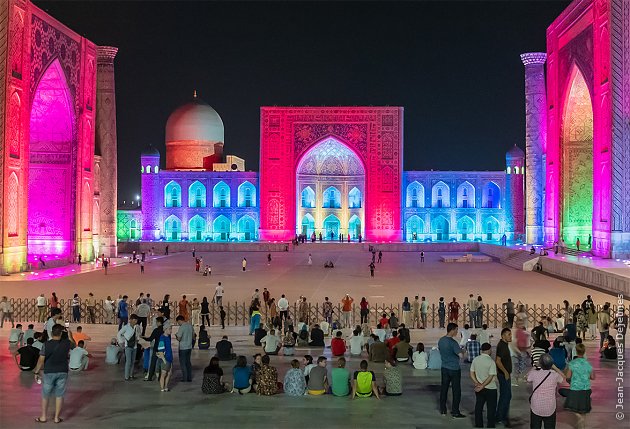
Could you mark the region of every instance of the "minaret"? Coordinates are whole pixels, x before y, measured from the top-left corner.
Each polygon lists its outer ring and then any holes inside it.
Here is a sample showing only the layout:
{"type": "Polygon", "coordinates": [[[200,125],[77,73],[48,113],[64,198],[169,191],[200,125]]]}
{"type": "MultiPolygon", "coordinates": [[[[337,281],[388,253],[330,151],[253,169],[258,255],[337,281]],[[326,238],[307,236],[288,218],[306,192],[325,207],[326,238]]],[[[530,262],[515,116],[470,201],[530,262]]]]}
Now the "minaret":
{"type": "Polygon", "coordinates": [[[142,240],[155,240],[160,238],[160,228],[159,221],[161,208],[164,206],[163,193],[160,188],[159,183],[160,159],[160,155],[159,151],[151,146],[141,152],[141,205],[142,219],[141,223],[142,231],[142,240]]]}
{"type": "Polygon", "coordinates": [[[524,234],[524,194],[523,177],[525,161],[525,153],[516,145],[506,153],[506,160],[505,205],[505,218],[506,220],[505,229],[507,240],[512,241],[521,239],[524,234]]]}
{"type": "Polygon", "coordinates": [[[543,213],[544,171],[543,156],[546,147],[547,125],[547,114],[545,76],[545,70],[544,66],[547,55],[541,52],[520,54],[521,59],[525,67],[525,102],[526,124],[526,175],[525,179],[526,187],[526,242],[533,244],[543,243],[543,213]]]}
{"type": "Polygon", "coordinates": [[[117,237],[116,233],[117,215],[117,143],[116,120],[116,109],[114,61],[118,48],[107,46],[97,46],[97,83],[96,106],[96,152],[101,154],[100,169],[100,238],[99,253],[103,253],[108,257],[117,257],[117,237]]]}

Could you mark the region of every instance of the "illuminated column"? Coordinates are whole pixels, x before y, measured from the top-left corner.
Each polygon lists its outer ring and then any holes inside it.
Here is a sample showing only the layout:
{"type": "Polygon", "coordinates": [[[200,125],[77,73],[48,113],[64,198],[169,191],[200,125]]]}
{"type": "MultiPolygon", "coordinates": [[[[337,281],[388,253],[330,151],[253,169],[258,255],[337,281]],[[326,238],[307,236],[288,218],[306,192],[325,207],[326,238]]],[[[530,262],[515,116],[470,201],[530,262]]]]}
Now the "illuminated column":
{"type": "Polygon", "coordinates": [[[505,210],[505,230],[506,236],[509,241],[522,239],[524,231],[524,201],[523,170],[525,162],[525,155],[522,150],[515,145],[506,154],[505,210]]]}
{"type": "Polygon", "coordinates": [[[97,46],[97,52],[98,58],[97,63],[96,132],[99,149],[102,158],[100,168],[101,175],[100,206],[100,252],[109,257],[117,257],[117,239],[116,232],[117,210],[117,146],[114,63],[118,48],[106,46],[97,46]]]}
{"type": "Polygon", "coordinates": [[[547,57],[546,53],[525,53],[520,56],[525,68],[525,101],[526,125],[526,243],[542,243],[543,235],[543,195],[544,175],[542,159],[546,142],[547,128],[546,105],[545,72],[544,65],[547,57]]]}

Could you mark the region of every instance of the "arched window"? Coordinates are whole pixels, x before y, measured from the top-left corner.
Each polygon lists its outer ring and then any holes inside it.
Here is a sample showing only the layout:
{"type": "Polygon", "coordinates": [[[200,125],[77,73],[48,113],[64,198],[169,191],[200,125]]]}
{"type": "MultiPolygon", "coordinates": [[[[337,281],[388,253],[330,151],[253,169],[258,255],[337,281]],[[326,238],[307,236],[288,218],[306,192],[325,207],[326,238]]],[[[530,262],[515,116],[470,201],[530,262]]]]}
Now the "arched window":
{"type": "Polygon", "coordinates": [[[141,166],[141,173],[144,173],[145,169],[144,170],[144,166],[141,166]]]}
{"type": "Polygon", "coordinates": [[[189,224],[189,240],[196,241],[201,241],[205,239],[206,226],[206,222],[204,218],[199,215],[195,215],[190,219],[189,224]]]}
{"type": "Polygon", "coordinates": [[[238,227],[239,237],[242,240],[249,241],[255,239],[255,233],[256,227],[254,219],[250,216],[246,215],[239,219],[238,223],[238,227]]]}
{"type": "Polygon", "coordinates": [[[156,175],[159,171],[159,167],[156,165],[154,168],[154,172],[156,175]]]}
{"type": "Polygon", "coordinates": [[[138,237],[138,233],[137,222],[134,218],[130,222],[130,239],[134,240],[138,237]]]}
{"type": "Polygon", "coordinates": [[[181,240],[181,220],[177,216],[171,215],[166,219],[165,224],[165,240],[181,240]]]}
{"type": "Polygon", "coordinates": [[[174,181],[170,181],[165,187],[165,207],[181,207],[181,188],[179,184],[174,181]]]}
{"type": "Polygon", "coordinates": [[[223,215],[219,215],[213,222],[213,237],[214,241],[226,241],[230,240],[231,228],[231,223],[227,217],[223,215]]]}
{"type": "Polygon", "coordinates": [[[475,189],[473,185],[469,182],[465,181],[458,186],[457,191],[457,207],[462,208],[475,208],[475,189]]]}
{"type": "Polygon", "coordinates": [[[213,196],[214,202],[213,206],[217,208],[221,208],[230,207],[230,188],[225,182],[221,181],[215,185],[213,192],[213,196]]]}
{"type": "Polygon", "coordinates": [[[341,208],[341,194],[339,190],[335,187],[329,187],[324,191],[323,198],[323,208],[341,208]]]}
{"type": "Polygon", "coordinates": [[[197,208],[201,208],[206,207],[206,189],[204,185],[199,181],[195,181],[190,185],[189,190],[189,202],[188,200],[189,207],[197,208]]]}
{"type": "Polygon", "coordinates": [[[256,190],[253,184],[247,181],[245,181],[239,186],[238,191],[238,207],[256,207],[256,190]]]}
{"type": "Polygon", "coordinates": [[[315,193],[311,187],[307,186],[302,190],[301,195],[301,207],[306,208],[314,208],[315,206],[315,193]]]}
{"type": "Polygon", "coordinates": [[[514,173],[518,175],[519,173],[519,168],[520,167],[516,166],[514,168],[514,173]]]}
{"type": "Polygon", "coordinates": [[[424,207],[424,186],[417,181],[415,181],[407,186],[406,197],[406,207],[416,208],[420,207],[424,207]]]}
{"type": "Polygon", "coordinates": [[[355,187],[349,192],[348,197],[348,202],[349,208],[361,208],[362,204],[362,198],[361,193],[358,188],[355,187]]]}
{"type": "Polygon", "coordinates": [[[482,201],[482,208],[500,208],[501,192],[497,184],[493,182],[487,182],[484,186],[483,190],[482,201]]]}
{"type": "Polygon", "coordinates": [[[433,186],[432,191],[432,206],[437,208],[450,207],[450,190],[447,184],[443,181],[439,181],[433,186]]]}

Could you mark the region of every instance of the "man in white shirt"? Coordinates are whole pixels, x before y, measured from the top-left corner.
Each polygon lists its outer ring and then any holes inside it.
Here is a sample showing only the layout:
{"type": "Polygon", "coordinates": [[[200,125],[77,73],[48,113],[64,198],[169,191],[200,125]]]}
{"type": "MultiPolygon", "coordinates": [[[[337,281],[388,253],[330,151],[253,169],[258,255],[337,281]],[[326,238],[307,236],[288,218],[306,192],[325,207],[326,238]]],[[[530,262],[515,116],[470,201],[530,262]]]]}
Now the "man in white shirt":
{"type": "Polygon", "coordinates": [[[222,300],[224,293],[224,289],[221,282],[218,282],[218,284],[216,288],[215,287],[215,292],[213,297],[214,299],[215,297],[217,306],[222,306],[222,300]]]}
{"type": "Polygon", "coordinates": [[[40,294],[40,296],[38,296],[36,300],[36,304],[38,311],[38,322],[41,323],[45,322],[46,318],[47,299],[45,298],[44,294],[40,294]]]}
{"type": "Polygon", "coordinates": [[[476,298],[475,300],[473,294],[470,294],[467,303],[467,308],[469,316],[469,325],[473,327],[475,326],[475,321],[477,309],[478,304],[476,298]]]}
{"type": "Polygon", "coordinates": [[[461,335],[461,339],[459,345],[464,348],[470,338],[472,332],[470,326],[471,325],[465,324],[463,329],[459,331],[461,335]]]}
{"type": "Polygon", "coordinates": [[[84,347],[85,344],[83,340],[80,340],[75,348],[70,351],[69,364],[69,369],[74,372],[85,371],[88,369],[89,359],[91,356],[88,352],[84,347]]]}
{"type": "Polygon", "coordinates": [[[129,318],[129,322],[121,328],[117,335],[118,342],[121,346],[124,345],[125,363],[125,380],[128,381],[134,379],[134,364],[137,345],[137,338],[136,326],[138,322],[138,315],[132,314],[129,318]]]}
{"type": "Polygon", "coordinates": [[[376,328],[377,329],[374,329],[373,333],[378,336],[380,341],[384,343],[387,335],[387,331],[384,329],[383,329],[381,324],[379,323],[376,328]]]}
{"type": "Polygon", "coordinates": [[[280,347],[280,340],[275,334],[275,330],[272,329],[266,336],[261,339],[261,344],[263,344],[265,354],[270,355],[277,355],[280,347]]]}
{"type": "Polygon", "coordinates": [[[136,310],[136,315],[138,316],[139,322],[138,322],[142,327],[141,336],[145,336],[146,329],[147,325],[147,321],[150,314],[151,309],[147,302],[145,298],[142,298],[141,302],[138,306],[136,310]]]}
{"type": "Polygon", "coordinates": [[[483,408],[485,403],[487,410],[487,427],[494,427],[497,402],[497,370],[495,361],[491,358],[491,345],[488,343],[483,343],[481,347],[481,354],[473,359],[470,369],[470,376],[475,386],[474,388],[476,397],[475,414],[475,427],[484,427],[483,422],[483,408]]]}
{"type": "Polygon", "coordinates": [[[280,319],[282,323],[283,318],[286,319],[288,318],[288,312],[289,302],[286,298],[284,294],[283,293],[281,297],[278,301],[278,304],[277,304],[280,315],[280,319]]]}

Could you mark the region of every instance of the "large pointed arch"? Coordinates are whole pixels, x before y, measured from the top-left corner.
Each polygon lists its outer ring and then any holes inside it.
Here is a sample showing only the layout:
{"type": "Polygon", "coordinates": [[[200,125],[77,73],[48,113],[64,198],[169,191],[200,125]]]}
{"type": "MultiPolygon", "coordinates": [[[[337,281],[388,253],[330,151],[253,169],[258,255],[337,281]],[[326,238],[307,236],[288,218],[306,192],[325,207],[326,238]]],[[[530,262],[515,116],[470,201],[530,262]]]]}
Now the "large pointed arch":
{"type": "Polygon", "coordinates": [[[182,226],[181,219],[175,215],[171,215],[165,220],[164,224],[165,238],[168,241],[179,241],[181,238],[182,230],[182,226]]]}
{"type": "Polygon", "coordinates": [[[443,215],[438,215],[432,219],[431,224],[431,233],[436,235],[436,241],[448,241],[450,237],[450,223],[443,215]]]}
{"type": "Polygon", "coordinates": [[[232,230],[232,226],[230,221],[225,215],[220,215],[215,218],[212,224],[213,226],[213,241],[229,241],[232,230]]]}
{"type": "Polygon", "coordinates": [[[302,234],[309,238],[310,238],[315,231],[315,219],[310,213],[306,213],[302,218],[299,224],[300,226],[298,233],[302,234]]]}
{"type": "Polygon", "coordinates": [[[439,181],[433,185],[432,190],[432,207],[437,208],[446,208],[450,207],[450,187],[443,181],[439,181]]]}
{"type": "Polygon", "coordinates": [[[425,196],[425,192],[424,187],[419,181],[414,181],[407,185],[406,194],[406,202],[405,206],[409,208],[422,208],[425,206],[424,202],[425,196]]]}
{"type": "Polygon", "coordinates": [[[169,181],[164,189],[164,207],[170,208],[173,207],[181,207],[181,188],[180,184],[173,180],[169,181]]]}
{"type": "Polygon", "coordinates": [[[254,185],[248,181],[244,181],[238,188],[238,207],[257,207],[256,193],[256,189],[254,185]]]}
{"type": "Polygon", "coordinates": [[[220,181],[214,186],[213,191],[213,207],[218,208],[223,208],[230,207],[230,187],[224,181],[220,181]]]}
{"type": "Polygon", "coordinates": [[[424,221],[420,217],[416,215],[411,215],[407,220],[405,224],[405,237],[407,241],[415,241],[420,240],[423,238],[425,230],[424,221]]]}
{"type": "Polygon", "coordinates": [[[75,113],[73,99],[64,71],[58,59],[54,59],[43,73],[33,94],[31,103],[29,136],[28,213],[27,225],[28,233],[28,255],[45,255],[70,256],[74,250],[73,241],[75,237],[76,213],[79,208],[74,204],[77,196],[76,153],[77,135],[75,127],[75,113]]]}
{"type": "Polygon", "coordinates": [[[257,226],[254,218],[248,215],[244,215],[238,220],[237,225],[238,229],[239,239],[240,240],[248,241],[256,239],[256,234],[257,226]]]}
{"type": "MultiPolygon", "coordinates": [[[[197,180],[190,185],[188,191],[188,207],[195,208],[206,208],[206,188],[201,182],[197,180]]],[[[150,165],[148,168],[150,169],[150,165]]]]}
{"type": "Polygon", "coordinates": [[[323,219],[322,228],[324,232],[323,237],[328,240],[335,240],[339,238],[340,222],[339,218],[332,214],[323,219]]]}
{"type": "Polygon", "coordinates": [[[203,217],[199,215],[195,215],[189,220],[189,224],[188,229],[189,233],[188,235],[190,241],[204,241],[206,238],[206,221],[203,217]]]}
{"type": "Polygon", "coordinates": [[[457,192],[457,208],[475,208],[475,188],[469,181],[465,181],[458,185],[457,192]]]}
{"type": "Polygon", "coordinates": [[[459,239],[465,241],[470,240],[474,240],[475,236],[475,223],[471,217],[467,216],[463,216],[458,219],[457,224],[457,232],[459,235],[459,239]]]}

